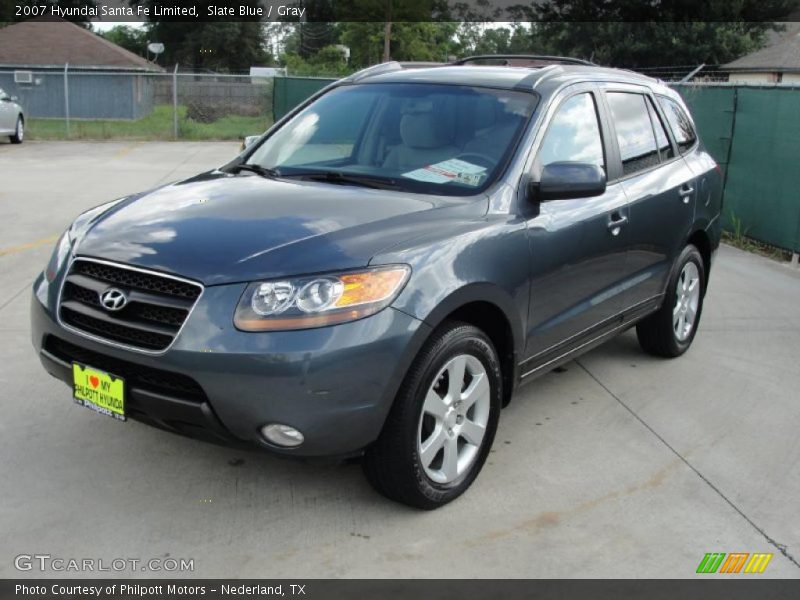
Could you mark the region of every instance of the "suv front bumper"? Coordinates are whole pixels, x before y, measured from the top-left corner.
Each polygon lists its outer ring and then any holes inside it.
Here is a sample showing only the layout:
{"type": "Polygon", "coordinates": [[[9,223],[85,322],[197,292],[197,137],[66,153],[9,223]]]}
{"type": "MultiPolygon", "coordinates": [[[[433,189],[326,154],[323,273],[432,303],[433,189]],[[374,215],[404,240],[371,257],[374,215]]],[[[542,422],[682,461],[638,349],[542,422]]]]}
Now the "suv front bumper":
{"type": "Polygon", "coordinates": [[[50,284],[41,276],[35,282],[31,310],[32,342],[47,372],[72,386],[72,361],[81,362],[123,377],[126,381],[127,413],[131,418],[185,435],[228,444],[252,444],[281,453],[302,456],[347,456],[358,452],[377,438],[406,371],[430,331],[429,325],[390,307],[366,319],[329,327],[296,331],[253,333],[237,331],[232,322],[233,311],[245,285],[239,284],[207,287],[174,344],[165,353],[156,355],[137,352],[87,338],[62,327],[56,318],[57,302],[56,283],[50,284]],[[283,423],[301,431],[306,440],[296,448],[280,448],[265,441],[259,429],[267,423],[283,423]]]}

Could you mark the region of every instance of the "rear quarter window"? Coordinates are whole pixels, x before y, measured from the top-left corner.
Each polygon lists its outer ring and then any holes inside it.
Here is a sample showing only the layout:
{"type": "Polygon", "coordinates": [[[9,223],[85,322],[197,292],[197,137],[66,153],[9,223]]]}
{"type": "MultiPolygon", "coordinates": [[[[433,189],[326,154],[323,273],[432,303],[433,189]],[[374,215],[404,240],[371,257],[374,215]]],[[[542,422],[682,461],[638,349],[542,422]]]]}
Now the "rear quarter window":
{"type": "Polygon", "coordinates": [[[610,92],[606,94],[617,138],[623,170],[625,176],[656,166],[660,163],[659,153],[650,116],[644,95],[638,93],[618,92],[610,92]]]}
{"type": "Polygon", "coordinates": [[[688,116],[681,106],[675,101],[663,96],[658,96],[657,99],[666,117],[681,154],[685,153],[693,147],[697,140],[697,135],[688,116]]]}

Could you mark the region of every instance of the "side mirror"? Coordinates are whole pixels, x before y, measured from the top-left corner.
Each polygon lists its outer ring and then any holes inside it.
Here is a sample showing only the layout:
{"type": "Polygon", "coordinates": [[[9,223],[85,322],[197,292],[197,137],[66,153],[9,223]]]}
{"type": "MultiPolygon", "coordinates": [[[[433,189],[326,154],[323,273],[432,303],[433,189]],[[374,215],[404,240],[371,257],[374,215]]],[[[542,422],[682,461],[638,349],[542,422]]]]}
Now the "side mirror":
{"type": "Polygon", "coordinates": [[[244,137],[241,148],[241,150],[244,150],[250,146],[258,140],[261,136],[257,135],[250,135],[252,136],[248,136],[244,137]]]}
{"type": "Polygon", "coordinates": [[[529,194],[531,198],[540,201],[563,199],[574,199],[598,196],[604,193],[606,189],[606,176],[604,170],[597,165],[591,163],[569,162],[555,162],[547,165],[543,168],[540,180],[529,184],[529,194]]]}
{"type": "Polygon", "coordinates": [[[12,102],[16,102],[18,101],[18,97],[16,96],[10,96],[9,99],[12,102]]]}

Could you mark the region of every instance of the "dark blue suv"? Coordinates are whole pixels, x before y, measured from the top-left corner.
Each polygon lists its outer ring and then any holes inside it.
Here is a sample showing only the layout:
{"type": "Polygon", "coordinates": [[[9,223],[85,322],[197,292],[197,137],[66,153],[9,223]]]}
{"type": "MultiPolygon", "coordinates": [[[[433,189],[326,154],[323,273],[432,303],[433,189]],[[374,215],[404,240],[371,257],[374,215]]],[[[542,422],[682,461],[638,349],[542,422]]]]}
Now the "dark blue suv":
{"type": "Polygon", "coordinates": [[[655,79],[570,59],[530,57],[496,60],[465,60],[442,66],[383,64],[336,82],[286,116],[227,165],[180,182],[104,204],[79,216],[59,241],[48,266],[35,283],[32,308],[33,342],[47,371],[71,385],[75,402],[119,420],[136,419],[168,430],[228,444],[245,444],[295,456],[359,456],[369,481],[386,496],[421,508],[435,508],[459,496],[477,476],[491,448],[500,413],[516,388],[635,325],[644,351],[671,358],[686,352],[697,331],[713,253],[720,242],[720,170],[703,147],[682,98],[655,79]]]}

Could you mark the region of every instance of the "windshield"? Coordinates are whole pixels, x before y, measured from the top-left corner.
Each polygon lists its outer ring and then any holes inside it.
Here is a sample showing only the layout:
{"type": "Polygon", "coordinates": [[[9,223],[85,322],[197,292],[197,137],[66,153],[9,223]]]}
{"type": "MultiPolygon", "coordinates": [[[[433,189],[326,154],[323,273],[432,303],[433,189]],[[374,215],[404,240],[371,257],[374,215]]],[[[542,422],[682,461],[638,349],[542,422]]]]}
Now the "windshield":
{"type": "Polygon", "coordinates": [[[385,182],[394,189],[449,195],[470,195],[485,189],[499,176],[536,104],[537,97],[530,93],[465,86],[414,84],[365,84],[343,86],[329,92],[292,118],[255,150],[246,162],[285,177],[323,179],[332,183],[349,184],[385,182]]]}

